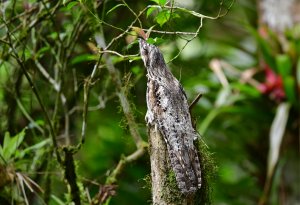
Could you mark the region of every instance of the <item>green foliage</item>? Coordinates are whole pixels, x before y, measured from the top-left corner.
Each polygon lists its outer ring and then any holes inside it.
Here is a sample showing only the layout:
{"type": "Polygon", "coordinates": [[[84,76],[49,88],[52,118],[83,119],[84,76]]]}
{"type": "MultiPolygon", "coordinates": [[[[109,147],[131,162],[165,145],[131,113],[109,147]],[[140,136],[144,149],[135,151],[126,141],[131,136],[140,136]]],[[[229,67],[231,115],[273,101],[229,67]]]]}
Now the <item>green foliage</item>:
{"type": "Polygon", "coordinates": [[[202,182],[202,187],[198,192],[196,196],[198,197],[196,201],[198,201],[200,205],[201,204],[213,204],[213,200],[212,196],[213,192],[213,184],[216,183],[217,175],[217,166],[212,154],[208,149],[208,147],[202,139],[199,139],[197,143],[200,159],[201,168],[202,182]]]}
{"type": "Polygon", "coordinates": [[[171,14],[169,10],[162,10],[162,11],[158,13],[155,19],[156,19],[156,21],[160,26],[161,28],[168,20],[169,22],[169,20],[171,16],[171,14]]]}
{"type": "Polygon", "coordinates": [[[10,161],[14,159],[14,158],[17,154],[18,148],[23,141],[25,136],[25,130],[24,128],[21,132],[16,135],[12,137],[10,136],[9,132],[6,132],[4,136],[3,146],[0,145],[0,155],[2,159],[5,163],[9,163],[10,161]]]}
{"type": "Polygon", "coordinates": [[[165,0],[150,0],[160,5],[162,5],[166,4],[167,1],[165,0]]]}
{"type": "Polygon", "coordinates": [[[153,12],[158,10],[158,8],[154,7],[150,7],[151,8],[148,8],[146,13],[147,19],[153,12]]]}
{"type": "Polygon", "coordinates": [[[148,38],[147,41],[148,43],[158,45],[164,43],[165,41],[161,38],[155,37],[157,38],[148,38]]]}

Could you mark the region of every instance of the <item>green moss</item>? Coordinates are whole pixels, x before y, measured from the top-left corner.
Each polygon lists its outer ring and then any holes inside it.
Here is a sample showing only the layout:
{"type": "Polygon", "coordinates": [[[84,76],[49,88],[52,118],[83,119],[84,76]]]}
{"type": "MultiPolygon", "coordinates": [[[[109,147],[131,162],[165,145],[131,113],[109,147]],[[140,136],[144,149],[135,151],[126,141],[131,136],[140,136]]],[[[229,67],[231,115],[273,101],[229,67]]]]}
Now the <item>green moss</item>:
{"type": "Polygon", "coordinates": [[[151,180],[151,176],[152,175],[148,174],[143,178],[144,183],[145,181],[145,186],[143,188],[148,190],[151,191],[151,185],[152,187],[151,180]]]}
{"type": "Polygon", "coordinates": [[[174,171],[171,169],[168,173],[166,177],[165,183],[163,187],[164,187],[164,191],[163,192],[165,201],[171,204],[180,204],[180,201],[182,201],[183,197],[179,189],[178,188],[176,179],[174,171]]]}
{"type": "Polygon", "coordinates": [[[197,191],[196,197],[195,204],[203,205],[212,204],[212,184],[213,184],[216,177],[217,167],[215,163],[213,158],[212,153],[210,153],[208,149],[209,149],[205,143],[201,138],[196,144],[197,148],[198,146],[198,151],[200,159],[202,179],[202,184],[201,189],[197,191]]]}

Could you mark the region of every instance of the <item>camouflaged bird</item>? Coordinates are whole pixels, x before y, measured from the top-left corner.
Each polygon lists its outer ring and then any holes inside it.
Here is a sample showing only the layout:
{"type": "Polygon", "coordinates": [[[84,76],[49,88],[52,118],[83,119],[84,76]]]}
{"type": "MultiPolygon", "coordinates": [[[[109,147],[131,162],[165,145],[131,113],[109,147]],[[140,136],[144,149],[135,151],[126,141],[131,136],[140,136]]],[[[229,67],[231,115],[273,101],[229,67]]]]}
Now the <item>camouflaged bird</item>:
{"type": "Polygon", "coordinates": [[[162,54],[157,47],[148,43],[144,39],[139,39],[140,54],[145,66],[147,70],[147,79],[148,77],[146,98],[147,104],[147,113],[145,119],[148,126],[155,126],[161,133],[166,143],[171,166],[175,174],[177,183],[179,188],[182,193],[187,195],[195,193],[201,186],[201,173],[200,164],[196,148],[194,142],[199,136],[193,127],[186,95],[180,83],[172,74],[167,67],[162,54]]]}

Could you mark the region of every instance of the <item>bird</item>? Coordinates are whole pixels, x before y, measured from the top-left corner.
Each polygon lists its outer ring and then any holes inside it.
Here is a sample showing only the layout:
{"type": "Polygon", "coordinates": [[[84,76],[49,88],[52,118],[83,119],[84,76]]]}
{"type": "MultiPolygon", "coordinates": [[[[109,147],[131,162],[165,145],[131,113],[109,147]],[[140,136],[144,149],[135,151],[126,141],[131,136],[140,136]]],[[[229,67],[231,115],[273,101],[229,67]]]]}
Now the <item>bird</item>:
{"type": "Polygon", "coordinates": [[[147,126],[154,126],[161,134],[166,144],[170,165],[175,174],[176,182],[181,193],[188,195],[194,194],[198,190],[201,188],[201,167],[197,149],[194,142],[199,139],[199,135],[195,130],[193,126],[186,94],[182,86],[176,77],[171,72],[168,68],[164,59],[163,55],[157,46],[149,43],[146,40],[139,38],[139,48],[141,58],[147,71],[147,90],[146,94],[147,110],[145,118],[147,126]]]}

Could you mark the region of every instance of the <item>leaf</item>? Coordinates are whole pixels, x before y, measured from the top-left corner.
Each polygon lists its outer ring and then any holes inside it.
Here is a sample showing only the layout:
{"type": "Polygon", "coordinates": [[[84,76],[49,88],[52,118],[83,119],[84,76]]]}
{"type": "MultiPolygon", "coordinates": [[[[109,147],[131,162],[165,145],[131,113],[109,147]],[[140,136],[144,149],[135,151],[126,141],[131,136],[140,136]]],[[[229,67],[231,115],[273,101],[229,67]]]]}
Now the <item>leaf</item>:
{"type": "Polygon", "coordinates": [[[173,12],[172,15],[172,19],[179,18],[180,18],[180,15],[177,13],[173,12]]]}
{"type": "Polygon", "coordinates": [[[297,63],[296,70],[296,82],[298,82],[297,85],[298,88],[300,88],[300,58],[299,58],[297,63]]]}
{"type": "Polygon", "coordinates": [[[5,160],[8,161],[10,160],[17,150],[17,149],[19,146],[23,141],[25,134],[25,129],[22,130],[22,131],[13,137],[10,137],[10,134],[7,132],[5,133],[3,145],[2,150],[2,155],[5,160]]]}
{"type": "Polygon", "coordinates": [[[60,199],[54,195],[52,194],[51,193],[51,198],[57,203],[55,204],[61,205],[65,205],[65,202],[60,199]]]}
{"type": "Polygon", "coordinates": [[[255,87],[250,86],[247,84],[235,83],[231,83],[230,86],[234,89],[232,90],[237,90],[242,91],[240,92],[248,96],[256,98],[262,95],[261,94],[255,87]]]}
{"type": "Polygon", "coordinates": [[[150,0],[152,1],[156,3],[156,4],[160,4],[159,1],[160,0],[150,0]]]}
{"type": "MultiPolygon", "coordinates": [[[[4,157],[4,153],[7,151],[5,151],[5,147],[7,147],[10,142],[10,136],[9,132],[5,132],[3,143],[3,145],[2,147],[0,143],[0,155],[4,157]]],[[[5,159],[6,161],[6,158],[5,159]]]]}
{"type": "Polygon", "coordinates": [[[70,2],[66,7],[67,10],[73,9],[71,8],[78,4],[78,1],[72,1],[74,2],[70,2]]]}
{"type": "Polygon", "coordinates": [[[289,102],[293,103],[296,102],[295,84],[295,80],[292,76],[288,76],[283,79],[284,89],[289,102]]]}
{"type": "Polygon", "coordinates": [[[159,0],[159,4],[163,5],[167,3],[165,2],[168,0],[159,0]]]}
{"type": "Polygon", "coordinates": [[[276,67],[276,63],[275,63],[271,47],[266,40],[263,39],[255,29],[251,28],[249,28],[249,29],[252,34],[256,39],[259,47],[260,47],[263,57],[266,63],[273,69],[277,70],[276,67]]]}
{"type": "Polygon", "coordinates": [[[142,70],[141,67],[137,66],[135,66],[131,68],[132,73],[134,73],[136,75],[140,74],[142,70]]]}
{"type": "Polygon", "coordinates": [[[166,0],[150,0],[160,5],[162,5],[166,4],[166,0]]]}
{"type": "Polygon", "coordinates": [[[88,54],[84,54],[77,56],[72,59],[71,62],[72,65],[80,63],[89,61],[93,61],[97,60],[97,56],[96,55],[88,54]]]}
{"type": "Polygon", "coordinates": [[[115,6],[109,10],[106,14],[106,15],[110,13],[119,7],[123,6],[127,6],[124,4],[119,4],[115,6]]]}
{"type": "Polygon", "coordinates": [[[58,33],[57,32],[53,32],[51,33],[47,36],[53,40],[57,40],[58,36],[58,33]]]}
{"type": "Polygon", "coordinates": [[[168,10],[164,10],[159,13],[158,14],[156,17],[156,22],[162,27],[170,18],[170,11],[168,10]]]}
{"type": "Polygon", "coordinates": [[[44,46],[46,47],[43,47],[37,51],[36,55],[35,53],[35,58],[37,59],[43,56],[43,55],[46,51],[50,50],[50,47],[48,46],[44,46]]]}
{"type": "Polygon", "coordinates": [[[165,40],[161,38],[155,37],[157,38],[152,39],[154,38],[149,38],[147,39],[147,43],[151,44],[158,45],[164,42],[165,42],[165,40]]]}
{"type": "Polygon", "coordinates": [[[290,75],[291,75],[292,67],[292,63],[289,57],[290,56],[284,55],[278,55],[277,57],[276,55],[276,60],[277,70],[282,77],[284,78],[290,75]]]}
{"type": "Polygon", "coordinates": [[[283,138],[287,123],[289,115],[290,105],[289,103],[282,103],[278,105],[276,112],[276,114],[271,126],[269,138],[270,142],[269,150],[268,155],[268,165],[267,176],[270,180],[272,178],[274,171],[276,165],[279,157],[281,143],[283,138]]]}
{"type": "Polygon", "coordinates": [[[225,86],[227,87],[223,87],[218,94],[215,104],[216,107],[220,107],[228,104],[228,98],[232,95],[231,88],[230,86],[225,86]]]}
{"type": "Polygon", "coordinates": [[[156,10],[158,9],[154,7],[150,7],[150,9],[149,7],[146,13],[146,16],[147,18],[156,10]]]}
{"type": "Polygon", "coordinates": [[[22,150],[18,153],[17,157],[22,158],[23,158],[24,155],[35,150],[40,150],[47,145],[50,145],[51,141],[49,138],[47,139],[46,139],[38,143],[26,148],[27,149],[22,150]]]}

